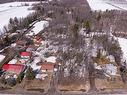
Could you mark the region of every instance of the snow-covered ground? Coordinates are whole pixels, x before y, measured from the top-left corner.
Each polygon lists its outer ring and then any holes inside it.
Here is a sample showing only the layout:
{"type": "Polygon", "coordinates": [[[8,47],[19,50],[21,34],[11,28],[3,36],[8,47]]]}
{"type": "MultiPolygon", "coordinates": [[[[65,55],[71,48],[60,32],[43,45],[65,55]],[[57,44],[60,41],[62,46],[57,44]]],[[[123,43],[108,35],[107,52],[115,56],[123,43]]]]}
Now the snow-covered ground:
{"type": "Polygon", "coordinates": [[[0,62],[2,62],[4,60],[5,56],[4,55],[0,55],[0,62]]]}
{"type": "Polygon", "coordinates": [[[106,3],[105,1],[101,0],[87,0],[89,4],[89,6],[90,6],[92,10],[98,10],[105,11],[107,9],[111,10],[114,9],[119,9],[115,7],[106,3]]]}
{"type": "Polygon", "coordinates": [[[122,51],[123,53],[123,57],[124,61],[123,59],[124,62],[126,60],[127,62],[127,39],[123,38],[118,38],[119,43],[122,51]]]}
{"type": "Polygon", "coordinates": [[[33,12],[33,10],[28,10],[28,8],[31,8],[32,4],[36,3],[38,2],[12,2],[10,3],[0,4],[0,29],[1,31],[0,32],[2,32],[3,26],[7,25],[9,21],[10,18],[19,17],[17,18],[24,17],[25,17],[29,14],[33,12]],[[29,4],[29,6],[24,6],[24,4],[29,4]]]}
{"type": "Polygon", "coordinates": [[[113,9],[118,10],[127,10],[127,1],[118,1],[104,0],[87,0],[89,4],[89,6],[90,6],[92,10],[97,10],[106,11],[107,9],[110,10],[115,10],[113,9]]]}

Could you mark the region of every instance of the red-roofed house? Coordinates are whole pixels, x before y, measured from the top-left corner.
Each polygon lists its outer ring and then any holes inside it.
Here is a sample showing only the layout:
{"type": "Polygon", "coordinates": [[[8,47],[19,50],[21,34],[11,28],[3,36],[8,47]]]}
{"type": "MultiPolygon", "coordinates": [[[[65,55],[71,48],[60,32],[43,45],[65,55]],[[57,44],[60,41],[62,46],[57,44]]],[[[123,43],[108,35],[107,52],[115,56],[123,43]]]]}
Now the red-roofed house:
{"type": "Polygon", "coordinates": [[[10,73],[19,74],[24,71],[25,67],[24,65],[18,64],[4,64],[2,68],[4,70],[10,73]]]}
{"type": "Polygon", "coordinates": [[[29,59],[31,57],[31,53],[29,52],[21,52],[20,56],[21,56],[22,59],[29,59]]]}

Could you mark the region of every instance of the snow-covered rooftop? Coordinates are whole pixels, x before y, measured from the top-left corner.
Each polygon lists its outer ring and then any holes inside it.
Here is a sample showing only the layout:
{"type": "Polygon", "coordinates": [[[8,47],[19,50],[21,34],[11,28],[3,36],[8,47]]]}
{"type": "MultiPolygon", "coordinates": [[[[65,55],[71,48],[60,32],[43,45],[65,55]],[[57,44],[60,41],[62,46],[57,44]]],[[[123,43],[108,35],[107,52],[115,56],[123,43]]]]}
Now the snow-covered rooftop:
{"type": "Polygon", "coordinates": [[[56,57],[55,56],[51,56],[45,59],[47,60],[45,61],[49,62],[56,63],[56,57]]]}
{"type": "Polygon", "coordinates": [[[38,34],[38,33],[46,27],[48,27],[49,24],[48,21],[40,21],[36,23],[32,26],[35,27],[26,35],[30,35],[30,36],[38,34]]]}
{"type": "Polygon", "coordinates": [[[17,63],[17,59],[12,59],[11,62],[10,60],[8,64],[16,64],[17,63]]]}

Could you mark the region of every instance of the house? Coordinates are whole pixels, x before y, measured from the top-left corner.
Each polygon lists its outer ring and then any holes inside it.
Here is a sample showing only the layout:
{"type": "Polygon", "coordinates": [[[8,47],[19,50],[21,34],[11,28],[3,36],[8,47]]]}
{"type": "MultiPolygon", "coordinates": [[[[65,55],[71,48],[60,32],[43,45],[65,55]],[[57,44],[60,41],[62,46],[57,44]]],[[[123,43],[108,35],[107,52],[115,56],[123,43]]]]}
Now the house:
{"type": "Polygon", "coordinates": [[[2,68],[3,70],[9,73],[17,74],[17,75],[21,73],[25,70],[25,66],[20,64],[4,64],[2,68]]]}
{"type": "Polygon", "coordinates": [[[36,51],[37,47],[33,45],[29,45],[27,49],[26,50],[27,52],[31,52],[36,51]]]}
{"type": "Polygon", "coordinates": [[[30,59],[31,57],[31,53],[29,52],[21,52],[20,57],[21,55],[21,59],[30,59]]]}
{"type": "Polygon", "coordinates": [[[57,68],[56,68],[54,63],[46,62],[45,63],[41,63],[38,67],[41,69],[40,70],[36,76],[35,78],[38,79],[44,80],[50,76],[50,74],[51,74],[55,71],[57,71],[57,68]],[[39,66],[40,66],[41,67],[39,67],[39,66]]]}
{"type": "Polygon", "coordinates": [[[46,62],[47,63],[42,63],[41,66],[41,70],[40,68],[41,72],[53,72],[54,70],[54,68],[55,64],[46,62]]]}
{"type": "Polygon", "coordinates": [[[22,38],[16,41],[16,45],[25,47],[26,45],[26,47],[32,44],[33,44],[33,43],[32,39],[27,37],[28,36],[23,36],[22,38]]]}
{"type": "Polygon", "coordinates": [[[33,40],[35,46],[40,46],[42,44],[42,40],[44,40],[39,36],[35,36],[33,40]]]}
{"type": "Polygon", "coordinates": [[[20,46],[24,46],[25,47],[27,43],[27,41],[21,40],[17,40],[16,43],[16,45],[20,46]]]}
{"type": "Polygon", "coordinates": [[[20,60],[19,58],[20,63],[25,64],[31,59],[31,53],[26,51],[25,52],[21,52],[20,55],[20,60]]]}

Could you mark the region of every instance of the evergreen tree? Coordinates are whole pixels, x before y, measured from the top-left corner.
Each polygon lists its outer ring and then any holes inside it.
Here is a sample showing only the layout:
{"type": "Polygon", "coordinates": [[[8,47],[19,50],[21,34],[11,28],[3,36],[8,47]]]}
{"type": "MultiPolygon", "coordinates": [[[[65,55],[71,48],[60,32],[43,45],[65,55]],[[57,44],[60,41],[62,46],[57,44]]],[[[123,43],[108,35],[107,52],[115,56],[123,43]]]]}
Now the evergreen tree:
{"type": "Polygon", "coordinates": [[[19,22],[17,18],[17,17],[14,18],[14,22],[17,26],[19,22]]]}
{"type": "Polygon", "coordinates": [[[26,74],[26,78],[29,80],[33,80],[35,77],[33,70],[31,67],[28,67],[26,74]]]}

